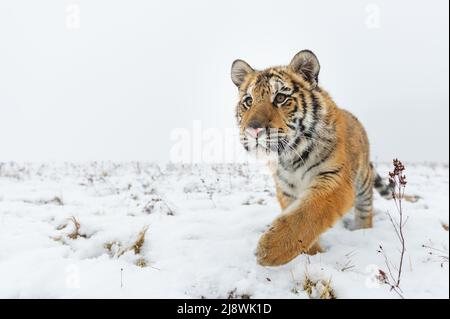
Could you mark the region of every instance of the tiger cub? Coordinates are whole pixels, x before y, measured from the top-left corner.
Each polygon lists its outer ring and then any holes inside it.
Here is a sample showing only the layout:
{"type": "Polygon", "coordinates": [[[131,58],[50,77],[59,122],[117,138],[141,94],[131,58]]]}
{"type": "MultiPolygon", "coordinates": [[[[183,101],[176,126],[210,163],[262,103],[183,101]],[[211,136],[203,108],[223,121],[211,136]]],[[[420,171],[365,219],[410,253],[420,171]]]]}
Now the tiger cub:
{"type": "Polygon", "coordinates": [[[269,68],[261,71],[254,70],[249,64],[241,60],[233,61],[231,72],[232,81],[238,87],[240,99],[236,109],[236,117],[240,128],[241,142],[247,151],[256,155],[261,154],[270,156],[277,194],[282,212],[260,239],[257,250],[258,263],[265,266],[273,266],[285,264],[302,253],[314,254],[321,251],[318,241],[320,235],[353,207],[355,212],[355,226],[359,228],[370,228],[372,224],[372,204],[373,188],[377,189],[383,197],[392,198],[392,186],[384,184],[381,178],[375,171],[370,161],[368,137],[361,123],[348,111],[338,108],[328,93],[318,85],[319,62],[314,53],[308,50],[303,50],[294,56],[289,65],[269,68]]]}

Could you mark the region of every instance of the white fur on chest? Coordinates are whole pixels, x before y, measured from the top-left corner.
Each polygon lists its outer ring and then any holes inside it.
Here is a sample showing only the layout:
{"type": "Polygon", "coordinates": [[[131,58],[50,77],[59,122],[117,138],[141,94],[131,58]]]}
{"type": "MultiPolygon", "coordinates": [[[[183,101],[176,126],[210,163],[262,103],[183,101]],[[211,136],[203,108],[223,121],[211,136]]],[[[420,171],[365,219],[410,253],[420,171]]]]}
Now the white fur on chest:
{"type": "Polygon", "coordinates": [[[278,180],[278,184],[280,188],[283,192],[296,198],[300,198],[306,192],[310,185],[313,177],[309,172],[305,174],[306,168],[302,167],[294,171],[285,170],[280,164],[277,168],[275,176],[278,180]]]}

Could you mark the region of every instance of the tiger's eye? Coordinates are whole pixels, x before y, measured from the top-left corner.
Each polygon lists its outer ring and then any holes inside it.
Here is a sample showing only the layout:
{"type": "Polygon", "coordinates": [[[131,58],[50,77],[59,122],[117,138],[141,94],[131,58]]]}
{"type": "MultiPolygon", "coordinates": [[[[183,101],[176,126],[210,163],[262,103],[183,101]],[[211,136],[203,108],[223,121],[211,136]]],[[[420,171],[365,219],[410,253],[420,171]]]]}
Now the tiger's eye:
{"type": "Polygon", "coordinates": [[[287,98],[288,97],[284,94],[280,93],[278,93],[275,98],[275,102],[276,104],[280,104],[284,102],[287,98]]]}
{"type": "Polygon", "coordinates": [[[244,104],[244,105],[249,106],[251,106],[253,102],[253,101],[252,97],[247,97],[246,99],[245,97],[244,104]]]}

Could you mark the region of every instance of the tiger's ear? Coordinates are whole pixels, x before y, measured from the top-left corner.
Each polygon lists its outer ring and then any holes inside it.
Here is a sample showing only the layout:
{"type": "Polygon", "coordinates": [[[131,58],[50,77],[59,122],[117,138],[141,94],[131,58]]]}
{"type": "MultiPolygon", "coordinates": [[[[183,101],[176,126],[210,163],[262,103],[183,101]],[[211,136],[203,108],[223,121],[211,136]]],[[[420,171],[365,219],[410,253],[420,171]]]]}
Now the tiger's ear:
{"type": "Polygon", "coordinates": [[[243,60],[235,60],[232,65],[231,70],[231,78],[233,82],[238,88],[241,86],[245,79],[248,74],[254,72],[253,68],[243,60]]]}
{"type": "Polygon", "coordinates": [[[289,67],[296,73],[301,75],[304,79],[310,83],[313,90],[318,84],[318,76],[320,69],[320,65],[318,60],[316,56],[312,51],[308,50],[302,50],[294,56],[290,63],[289,67]]]}

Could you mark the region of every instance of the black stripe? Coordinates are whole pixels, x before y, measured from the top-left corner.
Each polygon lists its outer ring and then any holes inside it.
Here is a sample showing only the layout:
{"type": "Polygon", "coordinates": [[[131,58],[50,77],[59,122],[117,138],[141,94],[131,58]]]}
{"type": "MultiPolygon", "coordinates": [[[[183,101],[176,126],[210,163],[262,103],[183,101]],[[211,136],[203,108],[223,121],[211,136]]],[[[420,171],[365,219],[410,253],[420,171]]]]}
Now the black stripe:
{"type": "Polygon", "coordinates": [[[356,207],[360,208],[361,207],[372,207],[372,201],[371,199],[367,199],[365,202],[361,203],[362,202],[357,202],[356,205],[356,207]]]}
{"type": "Polygon", "coordinates": [[[367,182],[370,180],[371,171],[369,170],[367,170],[366,173],[364,180],[364,182],[360,185],[359,189],[359,193],[356,195],[359,196],[363,194],[367,191],[368,186],[370,186],[370,183],[367,182]]]}
{"type": "Polygon", "coordinates": [[[304,121],[304,117],[300,117],[299,119],[298,117],[298,128],[299,132],[301,132],[305,131],[305,127],[303,121],[304,121]]]}
{"type": "MultiPolygon", "coordinates": [[[[301,91],[299,91],[299,93],[301,101],[300,100],[302,107],[302,113],[303,113],[301,118],[299,118],[299,124],[298,122],[299,129],[301,132],[305,131],[304,120],[305,116],[306,118],[307,110],[307,105],[305,99],[304,93],[301,91]]],[[[296,100],[297,104],[300,104],[297,99],[296,100]]]]}
{"type": "Polygon", "coordinates": [[[288,117],[290,117],[297,114],[298,112],[298,105],[295,99],[294,107],[295,108],[288,113],[288,117]]]}
{"type": "Polygon", "coordinates": [[[383,181],[382,177],[378,174],[377,174],[374,182],[374,186],[382,197],[386,197],[391,196],[395,186],[391,183],[388,184],[390,185],[386,185],[383,181]]]}
{"type": "Polygon", "coordinates": [[[312,111],[313,121],[311,124],[311,125],[307,130],[310,134],[315,133],[315,129],[319,120],[318,113],[318,109],[319,111],[320,104],[318,99],[314,93],[313,92],[310,96],[312,101],[312,111]]]}
{"type": "Polygon", "coordinates": [[[307,106],[304,93],[302,92],[304,91],[300,91],[299,93],[301,100],[302,107],[303,113],[303,117],[305,117],[307,112],[307,106]]]}
{"type": "Polygon", "coordinates": [[[358,206],[354,207],[361,212],[369,212],[373,209],[370,208],[366,209],[367,208],[362,208],[358,206]]]}
{"type": "Polygon", "coordinates": [[[328,149],[328,153],[317,162],[311,166],[303,173],[302,178],[303,179],[308,172],[314,168],[320,165],[330,158],[331,154],[333,153],[336,148],[336,144],[335,143],[331,149],[328,149]]]}
{"type": "Polygon", "coordinates": [[[296,199],[296,197],[290,194],[283,191],[282,194],[287,197],[289,197],[295,199],[296,199]]]}
{"type": "Polygon", "coordinates": [[[335,174],[340,172],[342,168],[343,167],[339,167],[333,170],[324,171],[320,172],[317,176],[320,176],[330,174],[335,174]]]}
{"type": "Polygon", "coordinates": [[[280,180],[281,181],[285,184],[290,188],[295,188],[295,185],[289,182],[284,176],[280,175],[277,174],[277,175],[280,180]]]}
{"type": "Polygon", "coordinates": [[[307,147],[305,149],[300,155],[301,156],[297,155],[297,159],[293,161],[293,164],[292,164],[295,170],[296,170],[303,165],[306,164],[307,161],[310,155],[313,150],[315,145],[313,143],[309,143],[307,147]]]}
{"type": "Polygon", "coordinates": [[[292,100],[292,98],[286,98],[286,99],[283,103],[278,105],[274,100],[273,105],[276,108],[280,108],[285,106],[286,104],[292,100]]]}
{"type": "MultiPolygon", "coordinates": [[[[290,149],[295,149],[298,145],[301,139],[301,134],[298,132],[297,132],[293,142],[290,142],[283,148],[287,149],[292,150],[290,149]]],[[[292,163],[290,160],[289,163],[291,165],[287,166],[286,167],[286,162],[282,160],[281,163],[283,167],[287,169],[291,169],[292,167],[292,163]]]]}
{"type": "MultiPolygon", "coordinates": [[[[299,94],[302,100],[303,117],[299,119],[299,130],[304,132],[302,134],[308,138],[311,138],[313,133],[315,133],[315,129],[317,124],[319,120],[318,115],[319,106],[319,102],[317,98],[314,94],[311,95],[312,103],[313,121],[309,128],[305,129],[303,121],[308,111],[304,93],[300,90],[299,94]]],[[[293,163],[294,170],[296,170],[306,163],[311,153],[314,149],[315,145],[314,143],[310,143],[302,153],[293,163]]],[[[300,140],[300,137],[297,139],[300,140]]]]}
{"type": "Polygon", "coordinates": [[[326,179],[328,180],[333,179],[332,177],[339,174],[342,168],[343,167],[339,167],[339,168],[333,170],[323,171],[318,174],[317,175],[318,178],[322,179],[326,179]]]}
{"type": "Polygon", "coordinates": [[[291,130],[295,130],[296,129],[294,125],[287,123],[286,124],[291,130]]]}
{"type": "Polygon", "coordinates": [[[297,133],[295,138],[293,142],[290,144],[289,145],[294,148],[296,148],[298,145],[301,139],[301,134],[297,133]]]}
{"type": "MultiPolygon", "coordinates": [[[[370,183],[366,183],[368,184],[361,190],[360,191],[357,195],[357,197],[359,197],[365,194],[367,194],[368,191],[372,189],[372,185],[370,183]]],[[[368,180],[370,180],[369,177],[368,180]]]]}
{"type": "Polygon", "coordinates": [[[387,186],[384,184],[382,179],[380,175],[378,174],[377,173],[374,183],[375,188],[383,188],[387,186]]]}
{"type": "MultiPolygon", "coordinates": [[[[304,92],[300,90],[299,95],[301,99],[302,108],[303,112],[303,116],[298,119],[298,123],[299,131],[303,133],[304,136],[311,138],[313,133],[315,133],[315,129],[319,120],[318,112],[319,110],[320,104],[318,99],[314,93],[311,93],[312,109],[312,114],[313,120],[309,128],[305,129],[304,120],[308,112],[308,105],[307,105],[304,92]]],[[[292,163],[295,171],[300,167],[307,162],[312,151],[314,150],[315,144],[310,142],[300,155],[295,157],[297,157],[292,163]]],[[[294,145],[295,147],[300,141],[302,136],[297,136],[294,145]]],[[[296,100],[297,104],[298,102],[297,98],[296,100]]]]}

